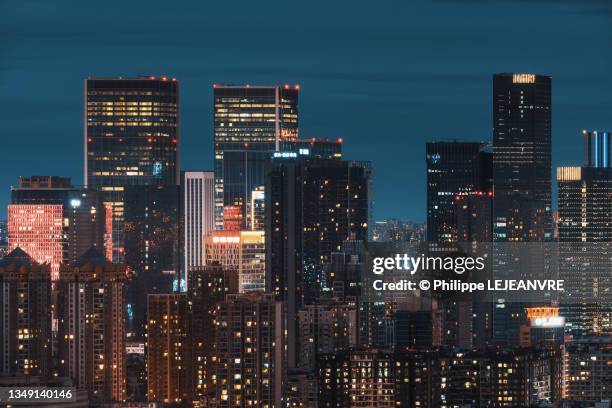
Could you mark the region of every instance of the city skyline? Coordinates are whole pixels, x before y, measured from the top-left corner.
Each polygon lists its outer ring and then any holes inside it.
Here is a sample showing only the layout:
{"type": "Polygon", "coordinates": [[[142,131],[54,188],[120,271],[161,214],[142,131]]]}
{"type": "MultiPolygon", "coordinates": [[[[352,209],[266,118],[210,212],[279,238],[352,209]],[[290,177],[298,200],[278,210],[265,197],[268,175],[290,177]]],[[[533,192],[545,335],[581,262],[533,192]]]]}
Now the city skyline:
{"type": "MultiPolygon", "coordinates": [[[[159,32],[135,33],[139,20],[111,23],[117,35],[126,34],[127,41],[104,40],[92,32],[106,23],[107,10],[90,18],[91,32],[83,29],[78,5],[74,11],[40,4],[36,8],[15,4],[2,19],[9,36],[1,50],[8,56],[0,84],[0,92],[6,97],[0,120],[7,134],[14,135],[5,142],[0,158],[6,164],[0,183],[7,187],[0,193],[0,205],[5,207],[9,200],[9,185],[15,185],[18,177],[45,173],[71,177],[75,185],[82,183],[78,152],[82,151],[82,78],[89,76],[167,75],[181,81],[181,169],[213,169],[212,83],[251,83],[260,85],[300,84],[300,137],[325,137],[334,139],[342,135],[346,141],[345,159],[371,160],[374,168],[375,220],[390,217],[425,221],[425,183],[420,179],[406,187],[405,174],[425,174],[425,161],[422,159],[424,141],[453,139],[491,142],[491,75],[496,72],[531,72],[553,76],[553,167],[580,164],[580,160],[571,154],[582,129],[606,129],[611,103],[605,97],[612,85],[604,70],[610,57],[605,40],[610,6],[597,0],[579,4],[566,1],[552,4],[546,1],[532,3],[527,10],[522,2],[507,1],[494,6],[473,2],[459,6],[447,1],[443,6],[414,2],[397,6],[395,11],[374,5],[366,14],[366,8],[356,5],[347,10],[340,4],[329,5],[325,14],[315,8],[295,6],[292,22],[284,22],[280,28],[290,39],[268,44],[262,41],[270,32],[251,32],[249,23],[227,39],[214,32],[220,23],[212,18],[227,6],[214,5],[211,13],[203,13],[208,5],[196,6],[195,10],[178,7],[171,11],[180,23],[166,24],[159,32]],[[248,55],[263,50],[280,49],[287,56],[250,59],[248,55]],[[41,19],[60,13],[68,22],[61,29],[41,19]],[[373,141],[385,136],[395,146],[389,149],[371,149],[373,141]],[[253,48],[238,40],[247,30],[258,45],[253,48]],[[198,15],[198,6],[207,25],[205,29],[190,15],[198,15]],[[43,39],[35,25],[57,34],[43,39]],[[491,29],[499,34],[495,43],[484,38],[491,29]],[[39,111],[34,119],[28,113],[32,103],[39,111]],[[346,19],[333,19],[334,11],[343,11],[346,19]],[[67,49],[82,50],[77,60],[67,49]],[[49,153],[58,160],[51,162],[42,158],[49,153]],[[398,171],[394,163],[404,163],[405,171],[398,171]],[[156,59],[147,57],[155,45],[156,59]],[[83,49],[83,44],[99,51],[94,53],[83,49]],[[194,29],[187,40],[183,30],[194,29]],[[523,27],[534,34],[520,35],[523,27]],[[27,61],[44,61],[43,65],[27,61]]],[[[248,22],[250,6],[235,10],[237,21],[248,22]]],[[[271,3],[263,10],[277,16],[287,10],[276,10],[271,3]]]]}

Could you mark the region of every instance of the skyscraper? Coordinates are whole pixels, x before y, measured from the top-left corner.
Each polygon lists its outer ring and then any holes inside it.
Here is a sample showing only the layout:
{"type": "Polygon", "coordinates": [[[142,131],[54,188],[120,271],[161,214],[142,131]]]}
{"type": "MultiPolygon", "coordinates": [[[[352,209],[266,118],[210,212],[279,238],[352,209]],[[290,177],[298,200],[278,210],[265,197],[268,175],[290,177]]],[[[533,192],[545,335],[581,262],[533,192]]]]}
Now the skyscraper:
{"type": "Polygon", "coordinates": [[[58,322],[59,364],[61,375],[72,379],[74,386],[80,390],[86,390],[91,402],[120,402],[126,400],[126,320],[125,315],[126,277],[124,265],[112,264],[98,249],[92,248],[71,265],[62,265],[58,287],[58,322]]]}
{"type": "Polygon", "coordinates": [[[215,335],[216,373],[216,386],[217,406],[222,408],[236,406],[255,406],[271,408],[282,406],[283,392],[283,380],[285,376],[284,354],[285,350],[284,310],[282,302],[275,301],[272,294],[251,293],[239,295],[229,295],[218,306],[215,335]]]}
{"type": "Polygon", "coordinates": [[[187,286],[189,285],[189,273],[191,269],[200,267],[205,264],[204,253],[204,238],[214,230],[214,173],[209,171],[183,171],[181,179],[181,194],[183,225],[182,229],[183,237],[182,271],[184,275],[182,278],[187,286]]]}
{"type": "MultiPolygon", "coordinates": [[[[521,242],[545,242],[553,238],[551,203],[552,110],[552,77],[532,74],[502,73],[493,75],[493,179],[494,189],[493,212],[493,241],[517,244],[521,242]]],[[[525,276],[541,276],[548,270],[547,260],[537,244],[527,246],[511,245],[496,245],[497,252],[493,261],[493,273],[498,277],[518,279],[525,276]],[[528,266],[521,266],[521,260],[531,259],[528,266]],[[519,247],[525,250],[523,254],[518,254],[519,247]],[[533,251],[528,256],[525,251],[533,251]]],[[[493,311],[493,338],[498,345],[518,345],[520,327],[525,320],[525,304],[520,302],[507,302],[501,298],[496,300],[493,311]]]]}
{"type": "Polygon", "coordinates": [[[585,151],[584,155],[585,161],[583,167],[558,167],[557,172],[559,216],[558,226],[559,234],[559,260],[560,278],[565,280],[566,289],[563,296],[562,313],[566,318],[566,330],[575,336],[612,333],[612,295],[609,291],[612,281],[612,191],[612,167],[610,151],[610,133],[594,131],[583,131],[585,151]]]}
{"type": "Polygon", "coordinates": [[[266,189],[266,244],[267,290],[287,303],[288,367],[295,367],[297,360],[297,311],[302,305],[312,303],[330,283],[324,281],[323,265],[329,263],[332,252],[339,251],[345,241],[352,239],[363,241],[367,239],[371,211],[371,167],[369,162],[352,162],[340,160],[305,159],[289,155],[285,157],[274,158],[266,189]]]}
{"type": "Polygon", "coordinates": [[[124,246],[123,229],[124,205],[124,191],[128,186],[147,185],[177,185],[179,180],[178,147],[179,138],[178,117],[178,81],[163,76],[159,78],[153,77],[125,78],[85,78],[84,107],[84,178],[86,187],[98,189],[104,192],[104,200],[113,208],[113,259],[120,262],[123,258],[124,246]]]}
{"type": "Polygon", "coordinates": [[[175,403],[191,403],[194,397],[192,368],[193,360],[191,335],[192,309],[192,304],[187,295],[183,293],[173,294],[149,294],[148,299],[147,326],[147,382],[148,386],[147,395],[148,400],[152,402],[175,403]]]}
{"type": "Polygon", "coordinates": [[[46,377],[51,374],[51,344],[52,340],[51,327],[51,278],[49,265],[40,265],[20,248],[16,248],[0,261],[0,302],[3,312],[0,316],[0,373],[4,376],[37,376],[46,377]]]}
{"type": "Polygon", "coordinates": [[[247,205],[251,198],[251,193],[255,187],[265,184],[265,169],[272,153],[280,150],[281,141],[295,141],[298,137],[298,100],[299,86],[249,86],[219,85],[215,84],[213,89],[214,95],[215,171],[215,208],[217,228],[221,228],[223,221],[223,206],[228,205],[236,205],[242,208],[242,214],[247,215],[247,205]]]}
{"type": "Polygon", "coordinates": [[[490,167],[486,164],[491,154],[484,150],[486,144],[479,142],[465,142],[454,141],[450,142],[427,142],[426,147],[427,171],[427,238],[429,242],[438,243],[458,242],[457,221],[457,202],[456,198],[476,192],[490,190],[490,167]]]}
{"type": "Polygon", "coordinates": [[[552,237],[551,197],[552,96],[551,91],[552,78],[546,75],[501,73],[493,75],[493,174],[495,190],[494,209],[494,240],[503,242],[530,241],[544,241],[552,237]]]}

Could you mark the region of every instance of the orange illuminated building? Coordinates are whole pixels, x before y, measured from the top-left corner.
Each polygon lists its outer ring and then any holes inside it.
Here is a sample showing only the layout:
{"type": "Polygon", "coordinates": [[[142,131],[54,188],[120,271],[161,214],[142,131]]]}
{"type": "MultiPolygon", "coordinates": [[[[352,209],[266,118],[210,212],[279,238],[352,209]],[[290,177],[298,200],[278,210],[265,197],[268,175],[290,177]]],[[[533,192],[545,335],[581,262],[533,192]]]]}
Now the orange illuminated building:
{"type": "Polygon", "coordinates": [[[265,242],[264,231],[213,231],[210,235],[206,237],[205,246],[205,257],[207,265],[219,264],[225,269],[229,271],[237,271],[239,279],[239,292],[241,293],[265,291],[265,242]]]}
{"type": "Polygon", "coordinates": [[[224,206],[223,213],[223,222],[224,230],[229,231],[240,231],[243,217],[241,207],[239,206],[228,205],[224,206]]]}
{"type": "Polygon", "coordinates": [[[65,242],[63,230],[63,206],[59,204],[36,205],[32,204],[10,204],[8,208],[8,239],[10,251],[18,247],[22,249],[38,263],[50,265],[52,280],[57,280],[60,266],[63,260],[65,242]]]}

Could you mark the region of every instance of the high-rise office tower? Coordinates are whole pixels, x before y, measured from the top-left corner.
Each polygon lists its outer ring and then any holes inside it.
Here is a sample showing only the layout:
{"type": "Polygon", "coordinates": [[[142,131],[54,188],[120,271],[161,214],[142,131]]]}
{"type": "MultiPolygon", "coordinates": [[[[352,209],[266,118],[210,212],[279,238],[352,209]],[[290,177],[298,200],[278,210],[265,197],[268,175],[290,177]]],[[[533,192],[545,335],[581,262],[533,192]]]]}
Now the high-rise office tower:
{"type": "Polygon", "coordinates": [[[283,381],[285,374],[284,354],[285,350],[285,339],[283,302],[275,301],[272,294],[251,293],[239,295],[228,295],[225,301],[218,305],[215,334],[216,374],[217,407],[252,406],[272,408],[282,406],[283,392],[283,381]]]}
{"type": "Polygon", "coordinates": [[[188,289],[189,281],[189,271],[194,268],[199,268],[205,264],[204,253],[204,238],[214,230],[214,173],[209,171],[183,171],[181,175],[181,196],[183,247],[181,271],[184,273],[182,277],[188,289]]]}
{"type": "Polygon", "coordinates": [[[47,263],[51,266],[52,280],[57,279],[60,266],[65,257],[64,251],[63,208],[62,204],[9,204],[8,209],[8,220],[9,248],[12,250],[19,247],[39,263],[47,263]]]}
{"type": "Polygon", "coordinates": [[[74,263],[88,250],[93,246],[104,252],[112,247],[112,230],[106,226],[106,215],[107,209],[103,201],[103,196],[101,192],[71,185],[70,179],[56,176],[34,176],[30,177],[20,177],[18,187],[11,187],[11,204],[30,205],[62,205],[64,238],[64,263],[74,263]]]}
{"type": "Polygon", "coordinates": [[[265,169],[272,152],[281,150],[280,146],[282,141],[295,141],[298,137],[298,100],[299,86],[239,86],[214,84],[214,103],[215,161],[214,167],[215,177],[215,201],[216,225],[219,230],[223,225],[223,206],[228,205],[236,205],[242,208],[242,214],[247,214],[247,205],[251,198],[251,193],[256,186],[265,184],[265,169]]]}
{"type": "Polygon", "coordinates": [[[41,265],[19,248],[15,248],[0,261],[0,303],[3,312],[0,316],[0,348],[0,373],[4,376],[37,376],[46,377],[50,375],[52,367],[51,362],[52,335],[51,330],[51,278],[49,265],[41,265]]]}
{"type": "Polygon", "coordinates": [[[149,401],[175,404],[186,403],[191,404],[194,399],[192,366],[193,360],[191,335],[192,309],[192,304],[187,295],[183,293],[175,293],[173,294],[149,294],[148,299],[147,326],[147,397],[149,401]]]}
{"type": "Polygon", "coordinates": [[[339,251],[346,240],[367,240],[370,220],[371,192],[371,167],[369,162],[352,162],[339,160],[309,159],[289,156],[274,158],[266,189],[266,244],[267,290],[287,302],[288,366],[295,367],[297,360],[297,333],[296,312],[303,305],[313,302],[325,287],[323,265],[329,263],[332,252],[339,251]]]}
{"type": "Polygon", "coordinates": [[[205,240],[205,257],[207,265],[219,264],[225,269],[232,272],[238,276],[239,284],[239,293],[257,292],[261,292],[265,291],[265,274],[266,270],[265,263],[266,259],[265,244],[265,231],[237,231],[213,231],[205,240]]]}
{"type": "Polygon", "coordinates": [[[209,399],[215,397],[215,369],[214,336],[217,314],[217,304],[224,301],[226,295],[238,293],[238,277],[234,270],[229,270],[218,264],[212,264],[193,269],[190,276],[189,295],[193,305],[193,319],[192,328],[194,388],[197,399],[209,399]]]}
{"type": "Polygon", "coordinates": [[[147,185],[177,185],[179,180],[178,148],[179,138],[178,115],[178,81],[163,76],[159,78],[153,77],[125,78],[85,78],[84,107],[84,178],[86,187],[97,189],[104,192],[104,201],[112,206],[113,216],[113,260],[122,261],[124,251],[123,227],[124,205],[124,191],[128,186],[147,185]]]}
{"type": "Polygon", "coordinates": [[[551,237],[551,178],[552,112],[551,77],[532,74],[501,73],[493,76],[493,174],[495,190],[494,209],[494,239],[501,242],[544,241],[551,237]]]}
{"type": "Polygon", "coordinates": [[[151,293],[166,293],[185,289],[184,278],[179,273],[179,256],[182,237],[179,230],[179,186],[134,186],[125,189],[125,212],[124,217],[125,239],[125,261],[129,269],[128,296],[128,327],[131,334],[141,338],[144,334],[144,325],[146,317],[146,296],[151,293]]]}
{"type": "MultiPolygon", "coordinates": [[[[551,186],[552,112],[551,77],[532,74],[503,73],[493,75],[493,177],[494,189],[493,212],[493,241],[510,243],[514,245],[496,245],[493,266],[495,277],[519,279],[526,276],[543,276],[550,265],[542,252],[543,247],[533,243],[528,246],[517,244],[523,242],[544,242],[552,239],[551,186]],[[520,263],[527,258],[531,259],[529,266],[520,263]],[[524,250],[522,254],[518,254],[519,248],[524,250]]],[[[493,311],[493,337],[496,344],[503,345],[518,345],[520,327],[525,320],[525,302],[508,302],[501,298],[496,300],[493,311]]]]}
{"type": "Polygon", "coordinates": [[[559,262],[560,278],[566,280],[562,306],[562,315],[566,317],[566,330],[576,336],[612,333],[612,295],[609,291],[612,280],[612,183],[612,167],[610,151],[611,134],[604,132],[583,132],[586,159],[583,167],[558,167],[557,172],[559,216],[558,226],[559,234],[559,262]]]}
{"type": "Polygon", "coordinates": [[[126,328],[125,308],[126,282],[125,266],[111,263],[99,250],[92,248],[71,265],[63,265],[58,283],[58,334],[60,375],[71,378],[76,389],[87,391],[91,402],[121,402],[126,400],[126,328]]]}
{"type": "Polygon", "coordinates": [[[484,150],[486,144],[479,142],[427,142],[426,147],[427,171],[427,238],[429,242],[438,243],[458,242],[458,238],[456,213],[457,209],[457,197],[468,195],[474,192],[490,189],[490,153],[484,150]]]}

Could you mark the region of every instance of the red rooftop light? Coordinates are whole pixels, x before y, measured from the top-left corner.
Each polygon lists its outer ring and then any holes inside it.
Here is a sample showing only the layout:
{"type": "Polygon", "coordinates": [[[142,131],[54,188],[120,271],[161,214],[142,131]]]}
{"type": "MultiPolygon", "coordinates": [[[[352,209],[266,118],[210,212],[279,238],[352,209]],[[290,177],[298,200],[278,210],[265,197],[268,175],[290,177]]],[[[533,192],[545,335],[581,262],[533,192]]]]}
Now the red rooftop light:
{"type": "Polygon", "coordinates": [[[294,89],[295,87],[295,90],[300,90],[300,85],[295,85],[294,89]]]}

